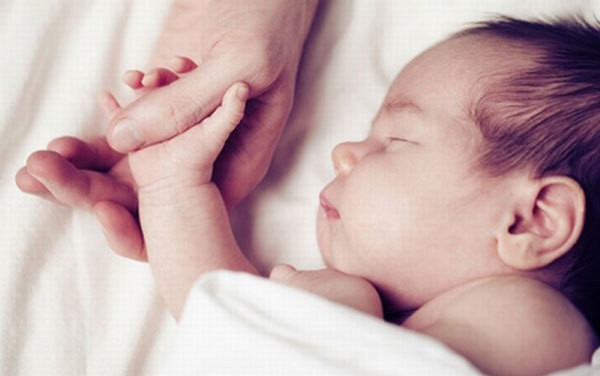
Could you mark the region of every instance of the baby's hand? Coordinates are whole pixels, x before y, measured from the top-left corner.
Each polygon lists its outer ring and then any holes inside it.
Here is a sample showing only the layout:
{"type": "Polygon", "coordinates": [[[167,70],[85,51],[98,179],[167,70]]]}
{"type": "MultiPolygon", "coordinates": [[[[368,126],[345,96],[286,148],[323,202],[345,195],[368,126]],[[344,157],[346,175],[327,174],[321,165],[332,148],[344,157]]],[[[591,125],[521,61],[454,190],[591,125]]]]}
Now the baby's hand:
{"type": "Polygon", "coordinates": [[[376,290],[369,282],[362,278],[350,275],[330,269],[325,269],[310,271],[297,271],[291,266],[282,264],[274,267],[271,272],[270,277],[271,280],[308,291],[326,298],[332,301],[346,305],[379,318],[383,317],[382,303],[376,290]]]}
{"type": "MultiPolygon", "coordinates": [[[[168,187],[184,187],[197,186],[210,183],[213,170],[213,164],[231,133],[243,118],[245,105],[249,90],[247,85],[242,83],[236,83],[226,91],[221,105],[211,115],[195,126],[183,133],[167,141],[153,145],[129,154],[129,161],[132,174],[139,188],[139,192],[150,191],[156,192],[168,187]]],[[[124,81],[133,88],[144,90],[173,83],[178,77],[174,72],[162,68],[153,71],[146,75],[137,71],[130,71],[124,77],[124,81]]],[[[121,107],[110,93],[105,93],[101,100],[101,104],[106,114],[110,117],[116,114],[121,107]]],[[[184,67],[178,71],[191,71],[196,65],[188,59],[179,60],[184,67]]]]}

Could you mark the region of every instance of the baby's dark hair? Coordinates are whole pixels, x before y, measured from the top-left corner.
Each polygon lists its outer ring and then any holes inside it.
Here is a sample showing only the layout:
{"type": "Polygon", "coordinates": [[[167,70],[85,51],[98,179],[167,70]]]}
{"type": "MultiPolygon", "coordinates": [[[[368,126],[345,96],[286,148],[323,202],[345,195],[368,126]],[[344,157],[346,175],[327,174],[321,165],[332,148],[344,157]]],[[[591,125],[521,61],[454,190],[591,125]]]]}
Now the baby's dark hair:
{"type": "Polygon", "coordinates": [[[596,332],[600,334],[600,34],[599,20],[587,21],[581,16],[548,20],[523,20],[507,17],[500,17],[480,23],[458,33],[453,37],[472,36],[488,37],[518,53],[517,67],[491,72],[492,78],[484,83],[480,93],[469,107],[469,115],[480,127],[484,140],[479,166],[494,176],[500,176],[516,169],[529,168],[536,178],[553,175],[569,176],[578,182],[585,192],[586,202],[585,223],[580,237],[574,247],[558,261],[566,267],[559,289],[586,317],[596,332]]]}

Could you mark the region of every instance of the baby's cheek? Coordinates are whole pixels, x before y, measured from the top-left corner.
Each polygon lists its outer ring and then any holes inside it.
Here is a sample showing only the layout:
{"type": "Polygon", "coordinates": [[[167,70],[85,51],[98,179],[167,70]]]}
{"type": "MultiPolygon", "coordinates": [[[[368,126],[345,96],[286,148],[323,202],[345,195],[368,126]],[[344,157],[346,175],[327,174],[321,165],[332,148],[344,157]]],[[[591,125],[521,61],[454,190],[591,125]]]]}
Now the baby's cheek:
{"type": "Polygon", "coordinates": [[[348,237],[348,242],[360,249],[378,253],[396,245],[406,236],[414,225],[414,208],[408,195],[398,186],[383,177],[372,175],[368,175],[358,181],[349,181],[347,189],[344,193],[342,212],[344,228],[348,237]]]}

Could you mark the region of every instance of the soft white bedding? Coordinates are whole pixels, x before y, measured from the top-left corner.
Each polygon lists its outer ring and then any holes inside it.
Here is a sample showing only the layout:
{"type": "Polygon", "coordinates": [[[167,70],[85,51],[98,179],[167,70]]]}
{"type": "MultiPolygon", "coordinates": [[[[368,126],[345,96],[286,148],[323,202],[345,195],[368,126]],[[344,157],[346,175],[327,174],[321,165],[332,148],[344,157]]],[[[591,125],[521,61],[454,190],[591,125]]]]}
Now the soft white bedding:
{"type": "MultiPolygon", "coordinates": [[[[366,376],[395,375],[479,375],[478,371],[464,359],[450,351],[447,347],[430,338],[380,320],[297,289],[271,282],[248,274],[219,271],[201,277],[190,293],[169,358],[160,375],[217,375],[221,374],[264,375],[362,375],[366,376]]],[[[563,375],[587,375],[600,370],[584,365],[557,374],[563,375]]]]}
{"type": "MultiPolygon", "coordinates": [[[[204,331],[193,315],[210,315],[211,303],[228,315],[216,318],[210,330],[219,331],[238,348],[228,356],[213,359],[225,367],[248,363],[274,373],[286,358],[287,371],[299,373],[312,368],[345,374],[370,374],[368,367],[405,367],[410,373],[443,370],[445,364],[459,372],[469,366],[434,341],[369,319],[303,294],[242,277],[212,277],[199,284],[188,302],[194,314],[187,317],[179,332],[157,296],[147,265],[120,258],[110,253],[99,226],[89,214],[57,206],[19,192],[12,179],[31,151],[45,147],[52,138],[67,134],[86,138],[104,133],[105,122],[95,104],[95,94],[102,88],[114,89],[122,100],[132,96],[118,84],[122,71],[145,64],[169,3],[165,1],[83,0],[3,0],[0,5],[0,226],[0,375],[156,375],[167,359],[188,356],[179,351],[181,344],[195,340],[197,330],[204,331]],[[382,355],[370,364],[357,355],[357,346],[365,327],[403,349],[401,357],[388,357],[383,339],[376,343],[382,355]],[[289,294],[306,303],[304,314],[317,318],[308,325],[286,310],[276,311],[273,299],[287,300],[289,294]],[[362,330],[344,333],[348,345],[329,353],[326,333],[339,334],[346,323],[362,330]],[[276,333],[277,349],[259,343],[271,342],[276,333]],[[257,339],[244,350],[244,337],[257,339]],[[242,321],[246,323],[237,335],[233,328],[242,321]],[[246,325],[249,316],[257,326],[246,325]]],[[[319,190],[334,175],[329,161],[330,149],[339,141],[362,138],[394,75],[410,58],[467,21],[479,20],[491,11],[519,15],[552,15],[578,8],[589,14],[600,7],[595,0],[424,1],[420,0],[324,0],[309,39],[299,76],[296,105],[269,174],[262,185],[241,207],[234,223],[241,246],[265,271],[280,261],[302,268],[321,267],[313,226],[319,190]]],[[[214,350],[206,345],[192,355],[204,360],[214,350]]],[[[600,371],[587,365],[571,372],[582,375],[600,371]]],[[[198,333],[198,347],[211,337],[198,333]]]]}
{"type": "Polygon", "coordinates": [[[449,351],[445,346],[429,338],[299,290],[247,274],[221,271],[207,274],[200,279],[190,294],[185,310],[179,325],[179,333],[169,360],[161,374],[168,375],[242,374],[261,375],[416,375],[426,374],[453,375],[470,375],[479,374],[467,361],[449,351]]]}

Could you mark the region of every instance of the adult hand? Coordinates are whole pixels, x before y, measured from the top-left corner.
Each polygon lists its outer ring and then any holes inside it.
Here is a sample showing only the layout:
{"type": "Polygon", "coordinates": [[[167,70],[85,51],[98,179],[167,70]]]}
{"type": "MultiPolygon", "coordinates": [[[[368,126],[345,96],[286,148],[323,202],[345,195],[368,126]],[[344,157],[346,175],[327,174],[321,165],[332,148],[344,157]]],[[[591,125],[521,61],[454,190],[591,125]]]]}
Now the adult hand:
{"type": "Polygon", "coordinates": [[[15,178],[17,186],[24,192],[37,195],[41,197],[70,207],[93,211],[102,225],[109,244],[117,254],[140,261],[147,261],[145,246],[137,217],[138,207],[137,186],[132,176],[128,158],[111,149],[104,138],[99,138],[89,141],[85,141],[72,137],[60,137],[50,142],[46,150],[39,150],[29,156],[25,166],[18,171],[15,178]]]}
{"type": "MultiPolygon", "coordinates": [[[[244,197],[260,180],[266,171],[275,146],[292,105],[296,73],[304,40],[316,10],[317,0],[256,0],[249,2],[242,0],[175,0],[171,13],[167,20],[152,63],[166,63],[166,57],[188,55],[200,65],[197,69],[173,83],[161,81],[173,79],[163,75],[163,70],[158,69],[138,78],[141,86],[157,89],[145,91],[136,102],[117,112],[110,123],[108,133],[110,148],[103,138],[88,142],[69,137],[60,138],[51,142],[47,150],[34,153],[16,176],[17,185],[24,191],[70,206],[93,210],[102,225],[110,246],[117,254],[142,261],[147,259],[144,241],[137,217],[137,189],[125,153],[172,137],[201,121],[218,105],[224,92],[233,82],[244,81],[251,85],[250,100],[247,106],[245,120],[228,143],[216,164],[214,179],[220,187],[227,204],[232,206],[244,197]],[[116,122],[126,119],[135,121],[135,132],[142,137],[142,143],[128,144],[125,137],[114,133],[116,122]]],[[[194,67],[181,67],[186,72],[194,67]]]]}
{"type": "MultiPolygon", "coordinates": [[[[107,136],[110,146],[118,152],[125,153],[172,138],[198,123],[216,108],[228,87],[239,81],[246,82],[251,89],[244,119],[230,138],[215,165],[213,179],[219,187],[227,205],[232,207],[247,195],[266,173],[276,145],[293,103],[296,76],[304,41],[315,13],[318,0],[226,0],[176,0],[171,13],[166,22],[155,62],[163,63],[162,56],[187,55],[199,65],[194,71],[167,86],[146,93],[116,114],[110,122],[107,136]]],[[[168,78],[161,69],[156,69],[139,78],[146,88],[168,78]]]]}

